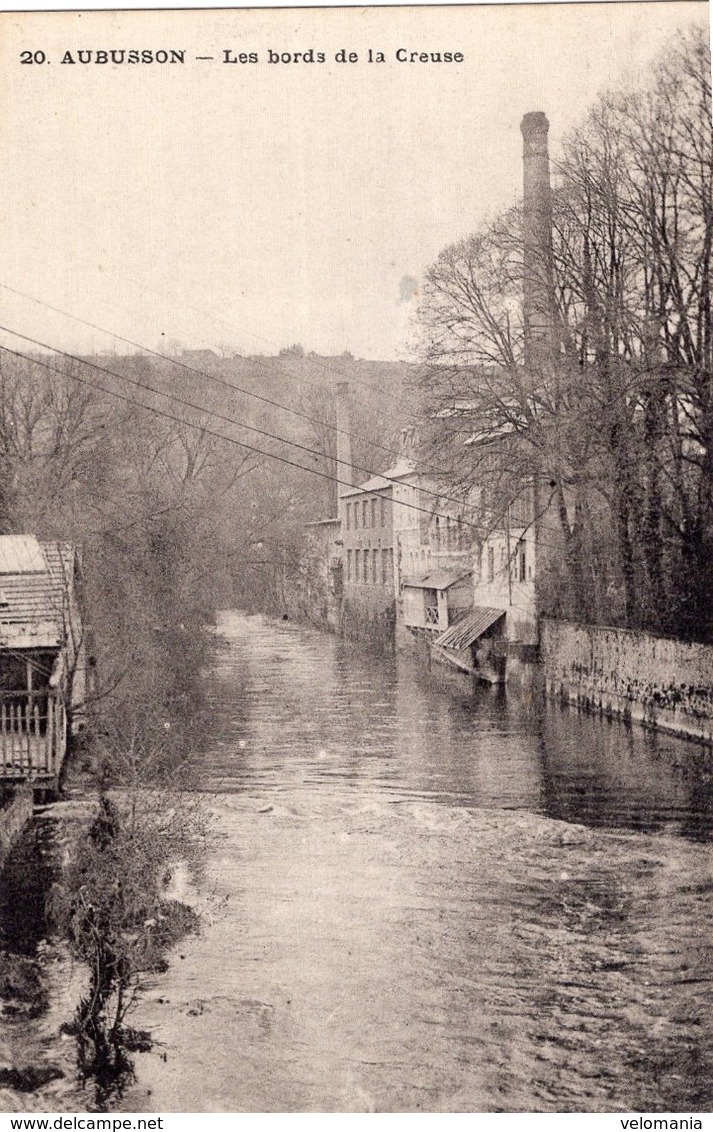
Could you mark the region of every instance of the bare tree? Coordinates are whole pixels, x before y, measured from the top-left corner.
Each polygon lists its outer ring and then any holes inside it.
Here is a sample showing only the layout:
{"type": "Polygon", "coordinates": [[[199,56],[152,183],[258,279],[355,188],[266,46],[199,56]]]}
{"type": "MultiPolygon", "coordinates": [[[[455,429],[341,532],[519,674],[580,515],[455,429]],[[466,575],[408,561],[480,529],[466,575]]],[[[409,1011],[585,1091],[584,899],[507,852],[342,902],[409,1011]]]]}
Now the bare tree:
{"type": "Polygon", "coordinates": [[[691,32],[663,56],[651,89],[600,98],[584,126],[569,139],[562,164],[558,217],[559,272],[569,347],[596,392],[603,468],[610,468],[611,494],[629,622],[695,635],[708,631],[705,595],[710,589],[711,488],[710,443],[711,324],[710,307],[711,213],[713,165],[708,47],[702,32],[691,32]]]}
{"type": "Polygon", "coordinates": [[[565,569],[547,600],[555,609],[583,619],[617,621],[696,637],[713,633],[707,599],[713,579],[711,343],[711,276],[713,157],[708,44],[702,31],[693,31],[663,55],[649,89],[600,97],[583,125],[566,142],[554,192],[553,307],[549,349],[541,365],[525,365],[522,296],[524,272],[522,226],[518,210],[511,210],[479,233],[444,251],[428,273],[421,322],[423,355],[427,365],[421,386],[428,421],[426,454],[442,461],[452,484],[479,484],[485,505],[482,522],[500,522],[504,507],[530,481],[546,514],[541,536],[561,548],[565,569]]]}

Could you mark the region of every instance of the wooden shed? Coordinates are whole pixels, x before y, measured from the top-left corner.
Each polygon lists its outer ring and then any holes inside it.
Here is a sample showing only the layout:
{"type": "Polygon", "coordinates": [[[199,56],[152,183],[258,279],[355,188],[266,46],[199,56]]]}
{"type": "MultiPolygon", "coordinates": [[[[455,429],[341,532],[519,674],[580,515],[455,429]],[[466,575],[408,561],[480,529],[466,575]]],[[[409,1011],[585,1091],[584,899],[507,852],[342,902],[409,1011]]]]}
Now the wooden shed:
{"type": "Polygon", "coordinates": [[[78,600],[79,560],[75,546],[58,542],[41,542],[33,535],[0,535],[0,779],[4,784],[26,781],[49,788],[56,784],[66,752],[68,723],[73,708],[83,699],[85,677],[83,635],[78,600]]]}

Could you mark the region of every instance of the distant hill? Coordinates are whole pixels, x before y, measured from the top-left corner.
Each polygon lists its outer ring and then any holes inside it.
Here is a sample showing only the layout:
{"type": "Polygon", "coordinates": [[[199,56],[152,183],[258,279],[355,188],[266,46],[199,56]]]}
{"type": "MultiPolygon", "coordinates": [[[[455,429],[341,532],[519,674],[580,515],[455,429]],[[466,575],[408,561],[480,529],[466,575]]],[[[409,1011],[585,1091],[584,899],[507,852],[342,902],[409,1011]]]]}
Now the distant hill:
{"type": "MultiPolygon", "coordinates": [[[[221,357],[209,350],[184,350],[173,358],[148,355],[87,356],[86,361],[195,405],[208,414],[216,414],[271,434],[266,436],[230,425],[226,420],[206,417],[202,423],[277,455],[333,475],[335,471],[336,445],[334,395],[338,382],[349,383],[352,405],[352,450],[356,480],[364,479],[392,463],[402,429],[413,423],[412,395],[408,389],[417,367],[401,362],[359,359],[347,354],[328,356],[283,350],[282,354],[221,357]],[[319,461],[288,443],[292,440],[319,453],[319,461]]],[[[313,476],[315,518],[334,511],[336,504],[336,486],[313,476]]],[[[157,407],[196,419],[195,413],[164,398],[154,398],[129,385],[116,385],[128,395],[142,396],[157,407]]]]}

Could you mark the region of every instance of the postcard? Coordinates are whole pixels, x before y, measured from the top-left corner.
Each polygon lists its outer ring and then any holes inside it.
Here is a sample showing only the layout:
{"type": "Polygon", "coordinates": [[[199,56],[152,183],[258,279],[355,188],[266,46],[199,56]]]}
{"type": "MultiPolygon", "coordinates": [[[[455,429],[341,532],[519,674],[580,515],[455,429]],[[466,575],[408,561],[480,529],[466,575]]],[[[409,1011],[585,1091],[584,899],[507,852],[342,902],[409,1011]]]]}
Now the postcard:
{"type": "Polygon", "coordinates": [[[709,5],[698,0],[320,8],[4,12],[0,19],[0,1110],[10,1113],[119,1114],[131,1128],[161,1128],[165,1114],[348,1113],[623,1114],[629,1128],[698,1128],[713,1099],[710,840],[713,832],[713,302],[713,161],[709,5]]]}

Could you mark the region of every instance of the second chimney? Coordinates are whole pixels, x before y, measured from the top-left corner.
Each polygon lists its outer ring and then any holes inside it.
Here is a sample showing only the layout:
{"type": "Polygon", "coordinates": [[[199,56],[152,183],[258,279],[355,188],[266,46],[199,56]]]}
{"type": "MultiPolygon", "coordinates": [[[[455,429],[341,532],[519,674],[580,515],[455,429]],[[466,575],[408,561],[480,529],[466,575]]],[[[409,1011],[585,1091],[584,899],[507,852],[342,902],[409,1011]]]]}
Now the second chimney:
{"type": "Polygon", "coordinates": [[[351,414],[349,390],[349,383],[340,381],[336,386],[337,465],[337,494],[339,499],[354,483],[351,448],[351,414]]]}

